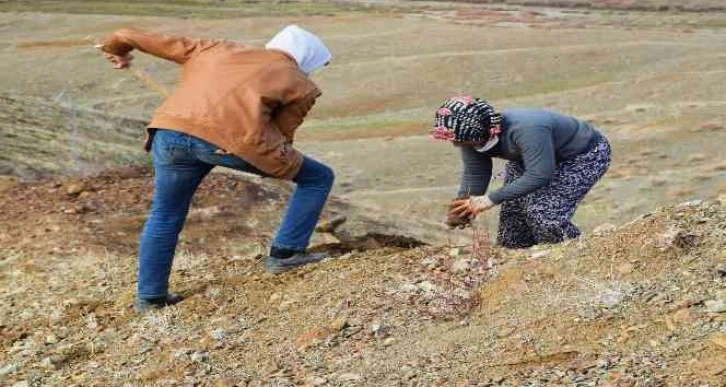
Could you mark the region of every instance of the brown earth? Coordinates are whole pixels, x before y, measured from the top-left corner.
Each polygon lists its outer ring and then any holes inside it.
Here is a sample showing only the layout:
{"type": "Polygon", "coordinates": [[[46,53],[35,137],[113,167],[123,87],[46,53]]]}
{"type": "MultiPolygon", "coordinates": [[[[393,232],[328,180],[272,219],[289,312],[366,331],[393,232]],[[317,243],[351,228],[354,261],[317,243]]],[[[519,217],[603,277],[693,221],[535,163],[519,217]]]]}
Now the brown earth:
{"type": "MultiPolygon", "coordinates": [[[[201,187],[176,261],[172,287],[189,298],[177,306],[139,317],[128,309],[134,293],[135,242],[150,195],[150,177],[146,169],[130,168],[81,179],[18,184],[6,190],[0,205],[0,229],[2,252],[2,370],[5,381],[52,385],[119,385],[123,384],[284,386],[291,385],[396,385],[477,386],[500,385],[720,386],[726,379],[726,354],[723,347],[726,318],[712,303],[725,301],[726,201],[686,203],[652,212],[624,225],[604,227],[596,233],[560,246],[510,252],[492,247],[484,230],[478,229],[465,247],[416,247],[372,245],[367,248],[340,250],[338,257],[287,275],[266,275],[257,259],[287,196],[287,187],[227,174],[213,174],[201,187]]],[[[356,214],[355,207],[334,199],[327,214],[356,214]]]]}

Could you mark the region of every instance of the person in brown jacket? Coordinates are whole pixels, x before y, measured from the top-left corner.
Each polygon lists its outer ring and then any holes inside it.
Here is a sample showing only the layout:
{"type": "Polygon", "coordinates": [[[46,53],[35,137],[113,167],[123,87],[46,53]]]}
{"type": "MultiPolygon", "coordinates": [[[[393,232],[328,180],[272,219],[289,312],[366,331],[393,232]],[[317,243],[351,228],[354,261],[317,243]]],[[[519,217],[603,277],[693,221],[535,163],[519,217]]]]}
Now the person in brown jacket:
{"type": "Polygon", "coordinates": [[[141,236],[138,287],[135,309],[139,312],[180,302],[182,297],[168,291],[169,278],[179,234],[182,230],[194,192],[205,176],[218,165],[267,177],[292,180],[296,185],[285,215],[266,259],[266,267],[269,272],[278,273],[325,259],[325,254],[306,254],[311,236],[326,202],[334,180],[334,174],[331,168],[302,154],[293,147],[295,132],[321,93],[307,75],[329,64],[332,55],[318,37],[295,25],[284,28],[263,49],[224,40],[207,40],[158,34],[132,29],[122,29],[109,36],[100,47],[107,59],[118,69],[129,68],[133,59],[131,53],[133,49],[178,63],[182,68],[181,80],[174,91],[157,110],[147,129],[146,150],[153,152],[155,188],[152,207],[141,236]]]}

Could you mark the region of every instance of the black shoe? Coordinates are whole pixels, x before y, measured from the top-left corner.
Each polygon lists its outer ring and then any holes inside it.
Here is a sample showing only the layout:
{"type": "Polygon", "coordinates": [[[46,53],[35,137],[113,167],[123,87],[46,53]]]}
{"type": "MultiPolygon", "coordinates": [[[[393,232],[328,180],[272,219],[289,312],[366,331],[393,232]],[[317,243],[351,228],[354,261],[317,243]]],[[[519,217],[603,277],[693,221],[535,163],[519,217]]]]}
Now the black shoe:
{"type": "Polygon", "coordinates": [[[265,262],[267,271],[273,274],[278,274],[287,271],[295,269],[308,264],[318,262],[328,257],[326,253],[298,253],[288,258],[278,258],[271,256],[267,256],[265,262]]]}
{"type": "Polygon", "coordinates": [[[167,306],[176,304],[182,301],[185,298],[179,294],[174,293],[170,293],[165,297],[150,299],[141,299],[137,297],[134,303],[134,309],[136,313],[143,314],[149,311],[154,310],[160,309],[167,306]]]}

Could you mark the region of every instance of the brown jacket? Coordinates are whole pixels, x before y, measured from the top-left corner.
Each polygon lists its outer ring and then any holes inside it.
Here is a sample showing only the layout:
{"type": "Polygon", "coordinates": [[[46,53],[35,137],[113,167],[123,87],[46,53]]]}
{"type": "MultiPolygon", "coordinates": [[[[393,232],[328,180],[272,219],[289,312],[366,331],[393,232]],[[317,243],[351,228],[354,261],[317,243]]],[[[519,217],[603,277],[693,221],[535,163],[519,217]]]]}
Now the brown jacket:
{"type": "Polygon", "coordinates": [[[292,147],[295,132],[321,93],[314,83],[300,70],[296,60],[283,51],[256,48],[221,40],[203,40],[149,33],[133,29],[122,29],[107,37],[102,50],[117,55],[123,55],[134,49],[183,65],[181,79],[176,89],[157,110],[147,129],[149,133],[145,148],[150,149],[154,128],[177,130],[205,140],[243,159],[259,169],[277,178],[292,179],[297,175],[302,163],[303,155],[292,147]]]}

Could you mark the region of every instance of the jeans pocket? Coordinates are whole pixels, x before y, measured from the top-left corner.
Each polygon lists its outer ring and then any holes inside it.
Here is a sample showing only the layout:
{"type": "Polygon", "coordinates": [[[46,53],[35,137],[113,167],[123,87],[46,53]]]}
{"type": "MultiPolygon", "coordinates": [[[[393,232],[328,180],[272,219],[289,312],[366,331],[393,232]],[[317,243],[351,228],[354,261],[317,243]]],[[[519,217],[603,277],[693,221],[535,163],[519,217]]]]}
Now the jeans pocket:
{"type": "Polygon", "coordinates": [[[155,163],[168,165],[186,161],[190,158],[187,141],[184,134],[170,131],[156,132],[152,146],[155,163]]]}

